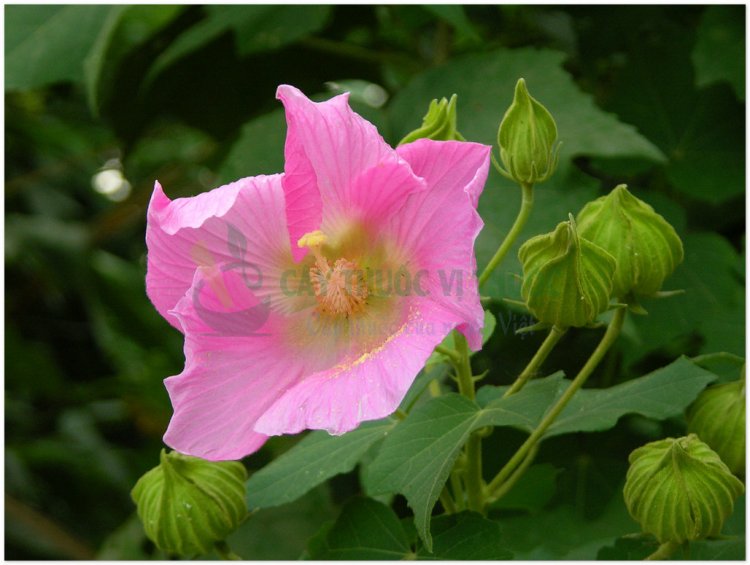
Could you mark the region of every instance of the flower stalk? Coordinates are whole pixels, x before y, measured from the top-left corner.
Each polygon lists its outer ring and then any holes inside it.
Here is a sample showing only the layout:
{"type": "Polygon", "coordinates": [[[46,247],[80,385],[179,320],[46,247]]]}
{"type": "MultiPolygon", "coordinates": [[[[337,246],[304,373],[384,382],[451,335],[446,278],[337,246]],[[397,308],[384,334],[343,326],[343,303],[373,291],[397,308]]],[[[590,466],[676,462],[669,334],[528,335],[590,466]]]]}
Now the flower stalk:
{"type": "Polygon", "coordinates": [[[231,549],[225,541],[215,543],[214,547],[220,559],[225,560],[235,560],[240,561],[244,559],[231,550],[231,549]]]}
{"type": "Polygon", "coordinates": [[[566,332],[568,328],[561,328],[555,325],[551,329],[547,336],[533,357],[516,380],[503,396],[503,398],[510,396],[521,390],[530,379],[537,373],[539,368],[566,332]]]}
{"type": "Polygon", "coordinates": [[[495,501],[502,486],[511,476],[518,466],[522,464],[529,453],[538,443],[547,430],[567,405],[575,394],[583,385],[604,357],[607,352],[617,339],[623,324],[626,313],[626,308],[618,308],[615,313],[602,339],[581,370],[557,402],[549,411],[527,439],[487,486],[486,491],[487,500],[495,501]]]}
{"type": "Polygon", "coordinates": [[[681,544],[673,541],[667,541],[659,546],[659,548],[651,554],[643,560],[665,560],[671,557],[679,548],[681,544]]]}
{"type": "Polygon", "coordinates": [[[496,268],[500,265],[520,234],[526,223],[532,211],[534,202],[533,184],[527,183],[522,183],[522,200],[519,212],[511,228],[493,256],[479,277],[478,284],[480,288],[484,285],[496,268]]]}
{"type": "MultiPolygon", "coordinates": [[[[468,510],[482,512],[484,507],[481,450],[481,436],[475,431],[470,436],[465,449],[466,459],[465,480],[468,510]]],[[[454,338],[455,347],[460,360],[455,366],[459,385],[459,392],[471,400],[475,400],[475,387],[469,357],[468,345],[464,336],[456,332],[454,338]]]]}

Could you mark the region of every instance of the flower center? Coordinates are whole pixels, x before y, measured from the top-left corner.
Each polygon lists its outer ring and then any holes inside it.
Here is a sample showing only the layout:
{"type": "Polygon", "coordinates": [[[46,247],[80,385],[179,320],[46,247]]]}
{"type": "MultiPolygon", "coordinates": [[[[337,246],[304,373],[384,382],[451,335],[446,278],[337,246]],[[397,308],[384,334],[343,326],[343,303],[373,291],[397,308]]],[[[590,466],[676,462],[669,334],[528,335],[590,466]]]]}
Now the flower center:
{"type": "Polygon", "coordinates": [[[315,231],[304,235],[298,242],[298,247],[308,247],[315,258],[316,262],[310,269],[310,278],[319,306],[320,312],[324,314],[347,317],[364,309],[369,292],[366,283],[364,273],[355,262],[342,258],[337,259],[332,267],[322,253],[321,248],[327,241],[327,237],[320,231],[315,231]]]}

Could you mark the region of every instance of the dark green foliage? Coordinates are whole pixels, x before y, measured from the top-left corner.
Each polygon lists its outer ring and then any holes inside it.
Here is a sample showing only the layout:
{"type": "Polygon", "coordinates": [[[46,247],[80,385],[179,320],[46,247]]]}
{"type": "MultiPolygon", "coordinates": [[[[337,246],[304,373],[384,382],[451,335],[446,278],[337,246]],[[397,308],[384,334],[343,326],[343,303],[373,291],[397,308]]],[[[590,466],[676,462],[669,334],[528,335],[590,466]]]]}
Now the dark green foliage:
{"type": "MultiPolygon", "coordinates": [[[[300,439],[274,438],[248,460],[250,517],[228,541],[246,559],[345,558],[496,559],[638,559],[655,549],[653,540],[625,537],[639,530],[626,511],[621,492],[629,453],[640,444],[686,431],[680,413],[713,378],[736,380],[739,366],[709,366],[710,373],[679,357],[724,351],[744,356],[745,258],[744,6],[365,6],[268,6],[6,6],[5,11],[5,413],[6,557],[10,559],[164,559],[145,537],[128,494],[140,475],[155,465],[171,410],[162,380],[183,368],[182,336],[158,315],[145,296],[145,210],[156,178],[171,197],[189,196],[241,177],[282,171],[285,127],[275,87],[288,82],[319,101],[341,90],[333,84],[381,86],[390,98],[381,106],[368,106],[364,97],[352,95],[352,103],[392,144],[420,125],[430,100],[457,94],[457,128],[468,140],[492,144],[519,77],[555,117],[562,146],[557,174],[537,188],[534,213],[506,261],[482,290],[497,324],[482,351],[471,357],[475,375],[487,371],[476,404],[456,394],[440,355],[418,380],[401,409],[411,412],[404,422],[383,420],[336,439],[318,431],[300,439]],[[684,295],[643,301],[649,316],[631,316],[616,347],[549,431],[533,467],[485,516],[464,512],[445,517],[437,501],[454,460],[472,429],[497,425],[484,447],[485,476],[491,478],[566,385],[561,373],[535,380],[514,398],[499,398],[539,345],[541,333],[517,335],[513,331],[534,321],[501,298],[520,299],[518,248],[529,237],[546,232],[621,182],[666,217],[684,241],[685,259],[663,288],[686,290],[684,295]],[[92,189],[92,179],[101,168],[122,170],[131,191],[111,198],[92,189]],[[447,394],[433,400],[427,391],[434,378],[447,394]]],[[[515,218],[520,200],[519,188],[492,170],[478,208],[485,224],[476,244],[479,269],[485,265],[515,218]]],[[[744,497],[724,529],[727,539],[701,541],[674,558],[737,559],[744,557],[744,497]]],[[[571,330],[544,364],[542,375],[563,369],[570,379],[595,347],[600,330],[571,330]]]]}

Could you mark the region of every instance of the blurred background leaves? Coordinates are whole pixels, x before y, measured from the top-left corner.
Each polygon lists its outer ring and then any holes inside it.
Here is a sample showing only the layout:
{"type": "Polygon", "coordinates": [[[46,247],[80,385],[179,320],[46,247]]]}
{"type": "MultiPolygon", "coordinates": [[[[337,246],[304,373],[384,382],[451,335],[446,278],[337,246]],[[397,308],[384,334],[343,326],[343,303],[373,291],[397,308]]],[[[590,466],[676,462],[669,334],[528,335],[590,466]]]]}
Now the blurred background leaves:
{"type": "MultiPolygon", "coordinates": [[[[156,463],[170,408],[161,380],[182,370],[182,337],[157,315],[145,296],[145,210],[156,178],[172,198],[195,194],[240,177],[282,171],[285,124],[274,90],[281,83],[293,84],[317,100],[353,88],[352,103],[392,144],[419,124],[431,99],[458,93],[458,127],[469,140],[491,144],[519,76],[555,116],[563,143],[559,173],[537,189],[537,208],[518,243],[555,225],[622,181],[674,224],[685,243],[686,259],[667,285],[687,290],[683,296],[644,304],[650,316],[631,319],[622,340],[592,382],[610,385],[661,366],[678,355],[725,351],[744,355],[745,207],[744,6],[262,6],[5,6],[5,144],[6,558],[161,558],[134,519],[129,490],[141,474],[156,463]]],[[[639,546],[619,537],[637,527],[626,515],[619,491],[631,448],[684,425],[679,419],[657,424],[634,415],[608,432],[570,436],[543,448],[537,469],[506,504],[492,510],[518,557],[542,559],[638,556],[639,546]],[[543,498],[523,495],[523,487],[536,492],[540,480],[545,488],[543,498]]],[[[306,543],[327,519],[333,523],[347,498],[361,490],[355,469],[285,506],[260,511],[232,538],[233,548],[247,558],[294,558],[332,538],[323,530],[311,547],[306,543]]],[[[527,322],[521,314],[495,301],[498,330],[474,363],[491,384],[508,384],[538,345],[541,335],[514,336],[513,330],[527,322]]],[[[521,197],[517,188],[492,171],[479,208],[486,225],[476,244],[481,269],[514,218],[521,197]]],[[[584,329],[573,333],[547,363],[552,368],[575,369],[597,337],[584,329]]],[[[513,253],[485,290],[495,298],[517,298],[519,265],[513,253]]],[[[290,447],[299,438],[275,438],[245,463],[254,471],[290,447]]],[[[487,440],[495,460],[513,447],[517,432],[507,429],[487,440]]],[[[399,497],[393,507],[400,517],[407,508],[399,497]]]]}

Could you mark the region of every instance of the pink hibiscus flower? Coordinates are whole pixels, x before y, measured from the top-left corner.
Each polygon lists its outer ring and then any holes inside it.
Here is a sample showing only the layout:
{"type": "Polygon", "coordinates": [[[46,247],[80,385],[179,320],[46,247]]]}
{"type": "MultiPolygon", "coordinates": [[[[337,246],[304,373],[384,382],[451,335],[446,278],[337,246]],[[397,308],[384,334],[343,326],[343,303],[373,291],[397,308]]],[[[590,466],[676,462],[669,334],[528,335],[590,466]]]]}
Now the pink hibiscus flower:
{"type": "Polygon", "coordinates": [[[149,207],[146,238],[148,249],[147,292],[158,311],[185,336],[185,369],[165,382],[175,411],[163,440],[177,451],[211,460],[238,459],[259,449],[268,436],[319,428],[338,435],[356,428],[361,421],[383,418],[395,410],[435,346],[455,327],[465,334],[472,349],[480,349],[483,318],[475,276],[474,241],[483,224],[475,209],[487,176],[490,147],[474,143],[419,140],[394,150],[386,144],[374,126],[352,111],[346,94],[314,104],[294,87],[281,85],[277,94],[285,106],[288,127],[284,174],[248,177],[192,198],[168,199],[157,181],[149,207]]]}

